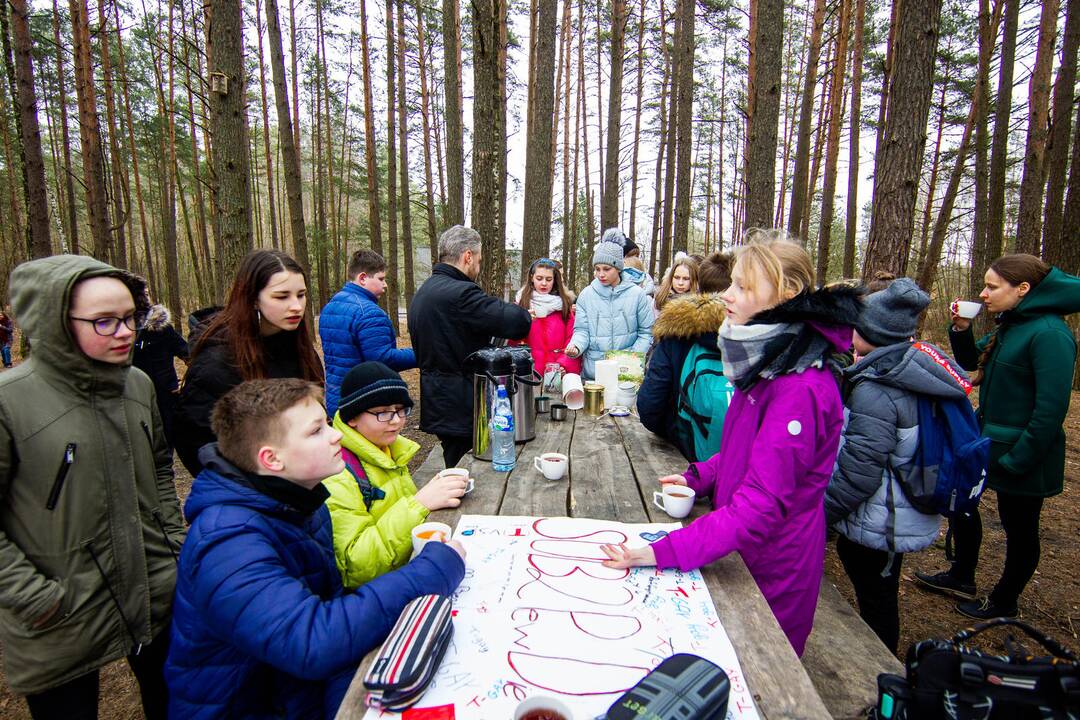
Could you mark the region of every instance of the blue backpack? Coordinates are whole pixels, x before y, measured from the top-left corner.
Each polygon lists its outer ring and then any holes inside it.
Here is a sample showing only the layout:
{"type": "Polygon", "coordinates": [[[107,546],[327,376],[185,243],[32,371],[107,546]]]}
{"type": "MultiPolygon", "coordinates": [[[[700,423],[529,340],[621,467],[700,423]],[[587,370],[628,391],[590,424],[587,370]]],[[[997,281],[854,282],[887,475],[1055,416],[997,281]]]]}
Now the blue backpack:
{"type": "Polygon", "coordinates": [[[918,399],[919,443],[912,463],[897,474],[906,497],[915,508],[921,512],[951,517],[967,514],[977,508],[985,483],[991,440],[982,436],[975,413],[966,398],[949,400],[921,395],[918,399]]]}
{"type": "Polygon", "coordinates": [[[707,460],[719,451],[723,422],[735,388],[724,374],[721,354],[694,342],[682,366],[678,395],[676,402],[676,430],[691,453],[690,461],[698,462],[707,460]]]}

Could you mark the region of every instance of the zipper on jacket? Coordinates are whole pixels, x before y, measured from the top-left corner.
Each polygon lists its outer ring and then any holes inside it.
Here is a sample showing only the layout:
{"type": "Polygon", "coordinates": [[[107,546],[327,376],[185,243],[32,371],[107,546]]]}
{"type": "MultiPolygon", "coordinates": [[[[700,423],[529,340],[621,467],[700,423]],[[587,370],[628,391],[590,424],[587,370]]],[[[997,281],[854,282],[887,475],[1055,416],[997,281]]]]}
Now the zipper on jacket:
{"type": "Polygon", "coordinates": [[[65,449],[63,458],[46,502],[46,509],[50,511],[54,510],[58,502],[61,491],[69,470],[75,459],[76,443],[68,443],[65,449]]]}
{"type": "Polygon", "coordinates": [[[140,424],[146,437],[152,453],[153,453],[154,449],[154,445],[149,427],[145,421],[140,420],[140,424]]]}
{"type": "MultiPolygon", "coordinates": [[[[178,553],[175,545],[169,536],[165,527],[160,508],[152,510],[152,514],[162,534],[166,544],[170,551],[175,562],[178,563],[178,553]]],[[[149,427],[145,421],[140,420],[140,424],[149,444],[152,453],[154,449],[151,433],[149,427]]]]}

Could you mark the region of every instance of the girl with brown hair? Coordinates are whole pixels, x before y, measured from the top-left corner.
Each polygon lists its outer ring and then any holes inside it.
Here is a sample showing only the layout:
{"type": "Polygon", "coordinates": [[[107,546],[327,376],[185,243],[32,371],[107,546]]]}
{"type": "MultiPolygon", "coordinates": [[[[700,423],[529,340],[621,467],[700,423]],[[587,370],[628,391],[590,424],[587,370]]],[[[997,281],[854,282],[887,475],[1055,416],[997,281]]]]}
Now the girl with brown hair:
{"type": "Polygon", "coordinates": [[[973,338],[970,320],[954,315],[950,336],[954,356],[963,368],[976,371],[972,382],[980,387],[978,415],[984,435],[992,440],[987,486],[996,492],[1001,522],[1006,536],[1006,555],[1002,576],[988,596],[976,599],[975,573],[983,534],[979,512],[952,520],[957,554],[950,570],[935,574],[915,573],[920,584],[966,600],[955,607],[961,614],[978,619],[1017,615],[1019,597],[1038,566],[1040,553],[1039,520],[1044,499],[1062,493],[1065,461],[1065,434],[1062,426],[1068,410],[1077,348],[1075,338],[1061,316],[1080,311],[1080,280],[1028,254],[1008,254],[995,261],[986,272],[980,298],[997,325],[993,331],[978,341],[973,338]]]}
{"type": "Polygon", "coordinates": [[[689,256],[682,255],[676,259],[674,264],[669,268],[655,296],[655,309],[657,316],[668,301],[681,295],[698,293],[698,263],[689,256]]]}
{"type": "Polygon", "coordinates": [[[323,384],[323,367],[314,347],[306,320],[307,278],[300,264],[287,254],[274,250],[257,250],[246,256],[238,269],[226,306],[212,318],[194,346],[190,365],[181,392],[175,420],[175,443],[179,458],[194,477],[203,468],[198,456],[200,447],[216,440],[210,425],[210,415],[215,402],[232,388],[246,380],[266,378],[299,378],[323,384]]]}
{"type": "Polygon", "coordinates": [[[528,336],[523,340],[532,350],[534,364],[539,375],[543,376],[548,363],[557,363],[565,372],[580,373],[582,360],[568,357],[563,350],[569,342],[573,332],[574,322],[573,301],[565,287],[561,272],[555,261],[547,258],[540,258],[532,263],[529,270],[529,280],[517,293],[517,304],[529,311],[532,320],[528,336]]]}

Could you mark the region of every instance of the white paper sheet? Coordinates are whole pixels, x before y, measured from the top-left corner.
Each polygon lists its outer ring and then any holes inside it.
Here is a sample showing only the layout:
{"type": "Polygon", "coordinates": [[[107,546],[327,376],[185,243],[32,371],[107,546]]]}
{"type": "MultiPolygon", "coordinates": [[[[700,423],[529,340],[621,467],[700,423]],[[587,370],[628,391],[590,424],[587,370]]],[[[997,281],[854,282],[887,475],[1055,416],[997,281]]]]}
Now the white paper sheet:
{"type": "MultiPolygon", "coordinates": [[[[624,542],[638,548],[677,528],[679,524],[627,524],[592,519],[462,516],[454,535],[467,549],[466,577],[454,598],[455,636],[428,690],[415,708],[427,708],[453,704],[455,720],[508,720],[519,702],[530,696],[549,695],[561,699],[574,711],[574,720],[601,719],[614,701],[666,657],[681,652],[703,656],[725,669],[732,683],[727,720],[759,718],[731,644],[721,624],[700,572],[659,571],[651,567],[622,571],[602,567],[600,544],[624,542]]],[[[364,720],[395,715],[369,710],[364,720]]]]}

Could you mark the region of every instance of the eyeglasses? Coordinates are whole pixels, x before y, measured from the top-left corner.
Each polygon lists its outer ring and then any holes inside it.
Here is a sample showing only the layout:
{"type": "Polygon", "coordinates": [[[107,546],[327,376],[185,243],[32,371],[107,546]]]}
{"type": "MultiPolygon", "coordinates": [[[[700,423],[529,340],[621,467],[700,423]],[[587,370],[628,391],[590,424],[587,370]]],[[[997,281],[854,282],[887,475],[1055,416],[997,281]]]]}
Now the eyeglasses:
{"type": "Polygon", "coordinates": [[[122,318],[114,316],[108,316],[92,319],[68,316],[73,320],[91,323],[96,334],[107,337],[115,335],[119,328],[121,323],[130,330],[136,331],[142,328],[145,324],[145,313],[137,312],[128,315],[122,318]]]}
{"type": "Polygon", "coordinates": [[[400,419],[404,419],[411,415],[413,408],[411,407],[405,407],[398,410],[394,410],[375,412],[369,410],[365,412],[374,416],[379,422],[388,423],[392,421],[396,417],[400,419]]]}

